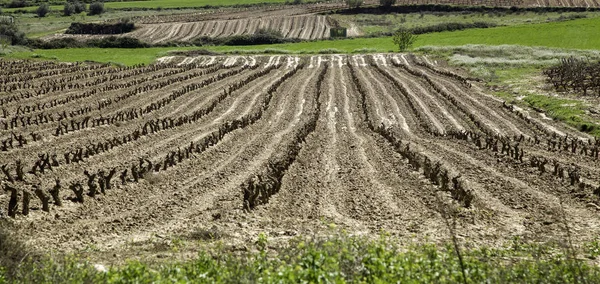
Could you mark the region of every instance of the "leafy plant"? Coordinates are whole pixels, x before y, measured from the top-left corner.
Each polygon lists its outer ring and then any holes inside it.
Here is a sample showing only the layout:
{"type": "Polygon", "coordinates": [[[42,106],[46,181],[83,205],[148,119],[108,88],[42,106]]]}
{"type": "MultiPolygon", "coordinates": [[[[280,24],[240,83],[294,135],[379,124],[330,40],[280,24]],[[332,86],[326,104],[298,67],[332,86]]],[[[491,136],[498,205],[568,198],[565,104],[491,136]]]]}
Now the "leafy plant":
{"type": "Polygon", "coordinates": [[[95,2],[91,4],[90,3],[88,15],[99,15],[105,12],[104,3],[100,2],[95,2]]]}
{"type": "Polygon", "coordinates": [[[418,36],[408,29],[400,28],[394,34],[392,38],[393,42],[399,47],[399,51],[401,52],[405,51],[413,45],[416,40],[418,36]]]}
{"type": "Polygon", "coordinates": [[[363,3],[363,0],[345,0],[347,6],[351,9],[356,9],[360,7],[363,3]]]}
{"type": "Polygon", "coordinates": [[[41,18],[46,16],[50,11],[50,7],[47,3],[43,3],[37,8],[36,12],[37,16],[41,18]]]}
{"type": "Polygon", "coordinates": [[[396,3],[396,0],[379,0],[380,6],[385,7],[383,8],[388,8],[392,6],[396,3]]]}

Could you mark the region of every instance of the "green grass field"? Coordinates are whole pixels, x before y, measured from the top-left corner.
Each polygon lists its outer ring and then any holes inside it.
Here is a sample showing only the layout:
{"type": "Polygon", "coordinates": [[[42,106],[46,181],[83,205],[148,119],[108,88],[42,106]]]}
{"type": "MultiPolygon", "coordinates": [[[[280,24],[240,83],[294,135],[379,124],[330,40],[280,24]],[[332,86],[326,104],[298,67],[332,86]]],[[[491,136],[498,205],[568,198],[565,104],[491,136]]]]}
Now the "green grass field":
{"type": "MultiPolygon", "coordinates": [[[[49,60],[55,60],[68,62],[91,61],[129,65],[142,64],[148,64],[152,62],[158,57],[166,55],[170,50],[174,50],[173,48],[157,48],[135,49],[88,48],[87,48],[79,48],[75,49],[60,49],[46,50],[20,51],[12,53],[8,56],[12,58],[24,59],[29,58],[33,58],[49,60]]],[[[194,48],[177,48],[176,50],[188,50],[194,48]]]]}
{"type": "Polygon", "coordinates": [[[376,35],[382,33],[390,33],[402,27],[407,28],[425,27],[435,25],[451,23],[470,23],[481,22],[495,24],[498,26],[510,26],[562,21],[570,19],[574,17],[588,17],[586,18],[600,17],[600,13],[590,12],[568,12],[564,13],[552,12],[537,13],[535,12],[510,13],[423,13],[395,14],[365,14],[347,15],[335,14],[331,16],[339,22],[342,26],[347,27],[354,25],[365,35],[376,35]]]}

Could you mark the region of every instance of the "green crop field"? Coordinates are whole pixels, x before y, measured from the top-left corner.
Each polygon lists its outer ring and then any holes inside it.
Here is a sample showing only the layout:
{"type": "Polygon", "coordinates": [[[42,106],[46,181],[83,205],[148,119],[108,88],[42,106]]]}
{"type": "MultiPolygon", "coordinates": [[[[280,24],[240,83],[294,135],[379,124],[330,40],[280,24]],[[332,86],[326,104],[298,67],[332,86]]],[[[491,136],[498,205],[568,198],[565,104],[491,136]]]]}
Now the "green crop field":
{"type": "Polygon", "coordinates": [[[463,24],[472,23],[483,23],[500,26],[507,26],[524,25],[540,23],[572,20],[576,18],[589,18],[600,17],[600,13],[592,12],[542,12],[502,13],[498,12],[492,13],[470,13],[449,12],[445,13],[432,13],[384,14],[362,14],[350,15],[334,14],[330,16],[336,19],[343,26],[348,28],[355,26],[364,35],[378,35],[382,33],[391,33],[401,27],[410,29],[414,28],[438,25],[444,25],[450,23],[459,23],[463,24]]]}

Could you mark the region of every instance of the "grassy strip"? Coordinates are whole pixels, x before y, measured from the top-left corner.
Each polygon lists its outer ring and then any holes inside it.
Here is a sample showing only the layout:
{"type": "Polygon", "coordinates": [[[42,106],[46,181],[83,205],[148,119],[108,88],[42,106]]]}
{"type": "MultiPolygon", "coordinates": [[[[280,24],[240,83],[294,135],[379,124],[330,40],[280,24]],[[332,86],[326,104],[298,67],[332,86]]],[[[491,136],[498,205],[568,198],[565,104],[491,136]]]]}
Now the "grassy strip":
{"type": "Polygon", "coordinates": [[[536,109],[542,110],[552,118],[562,121],[574,127],[583,132],[589,133],[597,137],[600,137],[600,125],[598,122],[591,119],[587,116],[585,111],[587,107],[582,101],[548,96],[544,95],[528,95],[523,100],[531,106],[536,109]]]}
{"type": "MultiPolygon", "coordinates": [[[[12,58],[23,59],[33,58],[35,59],[54,60],[69,62],[74,62],[91,61],[107,63],[112,63],[124,65],[147,64],[151,63],[157,58],[165,55],[175,48],[162,47],[164,48],[143,48],[137,49],[105,48],[87,48],[65,49],[42,50],[26,51],[19,51],[11,53],[5,56],[12,58]]],[[[189,50],[194,48],[189,47],[187,48],[178,48],[175,50],[189,50]]]]}
{"type": "MultiPolygon", "coordinates": [[[[467,280],[463,282],[461,268],[452,246],[438,246],[431,244],[413,245],[404,250],[399,247],[396,240],[383,236],[376,240],[338,234],[326,239],[308,239],[298,238],[291,241],[287,247],[277,250],[268,249],[268,241],[265,235],[260,235],[252,252],[235,255],[221,246],[210,252],[201,253],[197,259],[189,262],[153,265],[139,262],[131,262],[124,266],[110,268],[105,271],[77,258],[68,258],[61,260],[48,259],[38,262],[27,261],[11,272],[10,280],[26,283],[240,283],[297,283],[301,282],[318,283],[510,283],[577,283],[584,280],[588,283],[600,283],[600,268],[581,260],[574,260],[564,255],[565,249],[557,245],[526,244],[517,239],[512,240],[506,247],[497,249],[487,248],[463,250],[463,255],[467,280]]],[[[598,258],[600,245],[597,241],[584,246],[584,255],[589,258],[598,258]]],[[[0,275],[0,284],[4,277],[0,275]]]]}

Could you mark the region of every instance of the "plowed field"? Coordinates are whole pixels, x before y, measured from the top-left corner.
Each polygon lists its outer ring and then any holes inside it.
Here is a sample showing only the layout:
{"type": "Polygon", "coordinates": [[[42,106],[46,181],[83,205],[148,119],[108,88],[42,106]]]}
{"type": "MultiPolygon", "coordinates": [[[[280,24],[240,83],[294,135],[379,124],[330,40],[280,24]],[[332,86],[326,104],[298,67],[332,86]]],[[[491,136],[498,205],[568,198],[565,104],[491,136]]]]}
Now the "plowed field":
{"type": "Polygon", "coordinates": [[[328,38],[330,26],[327,21],[327,17],[318,15],[304,15],[302,16],[280,17],[252,18],[248,18],[232,20],[211,20],[207,21],[170,23],[148,24],[140,24],[136,30],[124,35],[127,36],[137,38],[141,40],[153,43],[157,43],[173,41],[189,41],[198,37],[227,37],[239,35],[250,35],[255,34],[259,29],[280,31],[284,38],[317,39],[328,38]]]}
{"type": "Polygon", "coordinates": [[[444,216],[456,219],[458,236],[476,243],[497,245],[513,236],[536,240],[564,240],[567,231],[575,241],[588,240],[600,234],[598,141],[545,119],[539,114],[508,105],[486,93],[477,82],[427,58],[398,54],[380,55],[342,55],[298,57],[164,57],[156,65],[121,68],[99,65],[78,65],[48,62],[0,61],[1,139],[2,190],[0,194],[1,215],[31,244],[47,250],[72,251],[92,245],[101,250],[120,249],[133,240],[147,240],[157,236],[185,234],[199,228],[216,228],[232,242],[246,242],[262,231],[279,236],[313,233],[322,222],[333,222],[353,233],[376,233],[383,229],[401,238],[439,240],[449,238],[444,216]]]}

